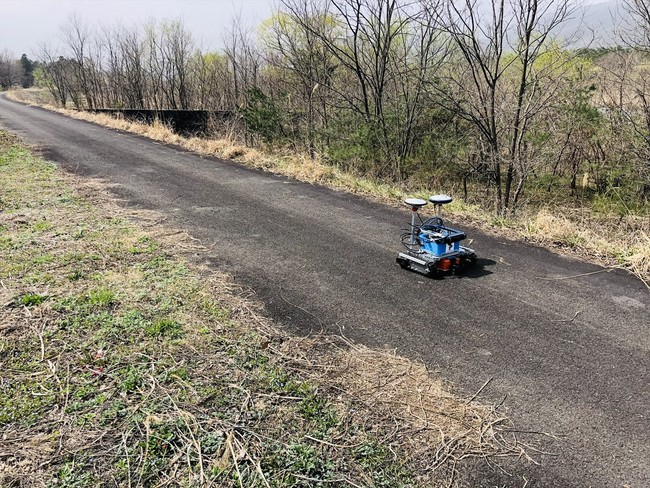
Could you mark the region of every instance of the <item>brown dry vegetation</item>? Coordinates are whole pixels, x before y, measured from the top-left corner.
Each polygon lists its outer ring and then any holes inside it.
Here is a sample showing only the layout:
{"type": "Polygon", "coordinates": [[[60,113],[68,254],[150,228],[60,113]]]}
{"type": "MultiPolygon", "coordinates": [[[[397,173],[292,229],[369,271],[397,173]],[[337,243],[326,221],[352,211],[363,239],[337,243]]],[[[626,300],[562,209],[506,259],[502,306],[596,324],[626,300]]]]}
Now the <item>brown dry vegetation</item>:
{"type": "MultiPolygon", "coordinates": [[[[475,205],[469,205],[458,199],[446,209],[457,218],[462,218],[479,226],[516,239],[524,239],[555,247],[558,251],[580,256],[607,267],[626,269],[648,284],[650,280],[650,218],[630,212],[623,216],[598,213],[588,208],[567,208],[561,202],[533,206],[542,209],[530,211],[521,210],[517,217],[499,218],[475,205]]],[[[13,90],[8,94],[15,100],[44,107],[73,117],[145,136],[155,140],[180,146],[200,154],[235,160],[244,164],[301,180],[361,194],[388,204],[397,205],[408,195],[417,195],[426,198],[431,189],[410,185],[406,182],[399,185],[356,176],[339,170],[307,156],[288,151],[265,152],[245,146],[234,136],[219,139],[179,136],[161,123],[149,125],[112,117],[108,115],[58,108],[43,90],[13,90]]]]}
{"type": "Polygon", "coordinates": [[[289,337],[261,314],[261,306],[228,278],[198,264],[201,249],[188,234],[164,226],[164,216],[128,210],[111,198],[103,183],[74,179],[33,156],[6,133],[0,132],[0,331],[0,486],[312,486],[319,481],[347,486],[454,485],[457,464],[467,458],[497,459],[505,455],[526,456],[515,438],[505,432],[509,422],[497,409],[460,398],[422,365],[386,351],[371,350],[340,337],[289,337]]]}

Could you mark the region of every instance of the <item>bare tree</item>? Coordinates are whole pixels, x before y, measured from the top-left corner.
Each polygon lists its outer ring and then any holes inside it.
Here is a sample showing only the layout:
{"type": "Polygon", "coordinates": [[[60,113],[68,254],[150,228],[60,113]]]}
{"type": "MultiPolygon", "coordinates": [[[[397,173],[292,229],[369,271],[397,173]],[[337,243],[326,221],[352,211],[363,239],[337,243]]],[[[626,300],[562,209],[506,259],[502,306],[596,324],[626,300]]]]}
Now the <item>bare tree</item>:
{"type": "Polygon", "coordinates": [[[118,39],[122,37],[121,33],[122,27],[118,26],[114,30],[104,26],[101,33],[101,40],[106,56],[105,72],[104,75],[106,79],[106,102],[109,107],[124,107],[122,98],[124,91],[125,79],[123,65],[123,56],[118,43],[118,39]]]}
{"type": "Polygon", "coordinates": [[[22,71],[20,63],[9,51],[5,50],[0,53],[0,88],[4,90],[17,85],[20,83],[22,75],[22,71]]]}
{"type": "Polygon", "coordinates": [[[622,39],[625,44],[633,46],[639,49],[650,50],[650,4],[645,0],[623,0],[622,4],[623,8],[630,16],[630,21],[628,24],[628,30],[624,31],[622,35],[622,39]]]}
{"type": "Polygon", "coordinates": [[[642,182],[640,190],[642,197],[647,199],[650,194],[650,70],[648,63],[650,56],[650,4],[645,0],[623,0],[623,7],[630,17],[630,21],[628,25],[628,30],[623,32],[622,38],[623,42],[640,54],[642,58],[634,67],[632,75],[624,81],[633,85],[634,99],[628,106],[627,119],[633,128],[639,142],[636,153],[640,161],[639,170],[642,182]]]}
{"type": "Polygon", "coordinates": [[[442,2],[434,0],[421,2],[420,7],[409,22],[408,28],[401,33],[395,47],[395,55],[390,57],[392,91],[395,95],[394,99],[397,103],[397,110],[393,109],[393,114],[397,117],[398,135],[395,141],[398,166],[397,173],[401,178],[403,165],[411,154],[416,144],[416,138],[421,136],[417,131],[426,111],[431,107],[432,100],[426,99],[426,86],[438,72],[447,58],[447,46],[443,38],[443,32],[438,23],[442,2]]]}
{"type": "Polygon", "coordinates": [[[260,72],[262,64],[262,56],[257,46],[251,30],[245,28],[240,18],[235,18],[228,32],[224,37],[224,52],[230,64],[230,80],[232,93],[230,97],[231,109],[235,110],[244,106],[250,89],[258,86],[260,79],[260,72]]]}
{"type": "Polygon", "coordinates": [[[482,159],[487,161],[491,169],[490,175],[496,189],[495,202],[497,214],[504,215],[514,210],[530,169],[531,155],[526,137],[536,116],[547,106],[552,98],[554,86],[552,80],[561,65],[567,61],[560,56],[553,57],[552,33],[572,12],[569,0],[496,0],[488,7],[476,0],[449,1],[441,21],[457,54],[450,65],[447,80],[451,89],[444,99],[449,108],[472,124],[476,130],[482,159]]]}
{"type": "Polygon", "coordinates": [[[70,60],[67,59],[62,56],[56,56],[52,48],[46,45],[42,45],[40,52],[41,65],[45,74],[44,80],[48,89],[58,104],[65,108],[70,95],[74,91],[74,81],[73,79],[74,75],[70,60]]]}
{"type": "Polygon", "coordinates": [[[437,40],[440,33],[436,25],[436,2],[419,2],[402,3],[395,0],[336,0],[321,2],[305,0],[283,0],[283,4],[294,23],[299,26],[303,37],[313,40],[327,52],[327,69],[308,74],[310,86],[323,86],[327,88],[331,103],[338,109],[343,108],[361,119],[369,131],[369,145],[376,149],[374,171],[378,174],[390,175],[399,178],[403,177],[403,164],[412,151],[414,140],[414,130],[422,113],[421,100],[423,81],[436,64],[432,61],[442,52],[437,40]],[[336,106],[340,99],[344,106],[336,106]],[[382,168],[385,164],[389,165],[387,170],[382,168]]]}
{"type": "Polygon", "coordinates": [[[135,28],[130,30],[123,30],[119,38],[119,45],[124,81],[124,86],[122,98],[126,101],[126,106],[133,108],[144,108],[148,106],[148,102],[151,98],[146,96],[147,88],[147,75],[144,68],[144,55],[145,47],[139,33],[135,28]]]}
{"type": "MultiPolygon", "coordinates": [[[[88,107],[92,109],[95,105],[94,93],[92,89],[91,72],[92,67],[88,52],[90,40],[92,34],[89,26],[82,21],[78,16],[72,15],[62,27],[62,36],[64,42],[70,50],[71,54],[70,58],[72,68],[77,86],[79,87],[88,107]]],[[[82,98],[76,93],[71,93],[74,102],[77,107],[81,109],[82,103],[82,98]]]]}
{"type": "Polygon", "coordinates": [[[193,50],[193,41],[190,34],[181,22],[175,22],[163,26],[163,31],[164,39],[162,45],[164,54],[168,59],[168,73],[167,80],[170,87],[169,92],[170,93],[169,100],[171,108],[177,108],[185,110],[190,109],[191,89],[191,76],[189,60],[193,50]]]}
{"type": "MultiPolygon", "coordinates": [[[[274,80],[276,95],[292,101],[291,111],[298,114],[305,122],[304,138],[311,157],[315,157],[317,131],[327,126],[328,112],[326,98],[331,95],[329,90],[330,82],[321,85],[322,80],[328,80],[332,67],[332,57],[320,38],[313,33],[325,29],[326,18],[321,12],[312,9],[312,5],[307,1],[299,3],[295,2],[292,14],[280,13],[274,16],[263,38],[267,49],[266,62],[270,69],[284,74],[274,80]],[[300,15],[299,20],[294,17],[300,15]],[[283,88],[276,88],[279,84],[283,88]]],[[[300,127],[296,127],[296,132],[300,132],[300,127]]]]}

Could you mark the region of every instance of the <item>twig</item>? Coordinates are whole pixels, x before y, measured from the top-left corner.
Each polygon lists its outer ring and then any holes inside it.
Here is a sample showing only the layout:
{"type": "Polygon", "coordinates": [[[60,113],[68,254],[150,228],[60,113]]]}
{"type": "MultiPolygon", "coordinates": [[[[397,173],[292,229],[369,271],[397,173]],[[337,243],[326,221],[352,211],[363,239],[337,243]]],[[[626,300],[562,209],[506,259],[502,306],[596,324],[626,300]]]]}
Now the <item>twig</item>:
{"type": "Polygon", "coordinates": [[[633,270],[631,271],[636,277],[640,279],[640,280],[646,287],[650,292],[650,283],[644,279],[643,273],[639,270],[637,266],[633,266],[633,270]]]}
{"type": "Polygon", "coordinates": [[[479,396],[482,391],[490,384],[494,377],[490,377],[479,389],[470,399],[465,402],[465,405],[468,405],[479,396]]]}
{"type": "Polygon", "coordinates": [[[271,487],[266,478],[261,468],[261,464],[259,460],[255,463],[255,466],[257,471],[260,475],[263,481],[267,488],[271,488],[271,487]]]}
{"type": "Polygon", "coordinates": [[[305,435],[304,438],[333,447],[345,449],[357,447],[362,444],[363,444],[363,442],[355,443],[357,444],[343,445],[331,443],[327,441],[313,437],[309,435],[305,435]]]}
{"type": "Polygon", "coordinates": [[[596,274],[605,272],[609,272],[618,268],[611,267],[591,272],[574,275],[569,276],[557,277],[538,277],[538,279],[546,280],[551,281],[557,281],[577,278],[596,274]]]}
{"type": "Polygon", "coordinates": [[[532,434],[544,436],[557,440],[560,438],[558,437],[564,437],[564,435],[554,434],[541,431],[527,430],[509,429],[503,428],[503,432],[513,433],[532,434]]]}
{"type": "Polygon", "coordinates": [[[279,292],[279,297],[288,304],[304,312],[315,319],[319,324],[320,325],[322,329],[323,325],[321,319],[313,313],[298,305],[292,302],[285,298],[282,294],[282,288],[280,287],[278,288],[279,292]]]}
{"type": "Polygon", "coordinates": [[[354,483],[350,480],[346,478],[344,481],[350,485],[356,488],[362,488],[361,486],[354,483]]]}
{"type": "Polygon", "coordinates": [[[232,458],[234,466],[235,466],[238,476],[238,480],[240,488],[243,488],[242,482],[242,478],[234,451],[233,446],[231,441],[228,445],[232,458]]]}
{"type": "Polygon", "coordinates": [[[353,486],[357,486],[345,478],[333,479],[330,480],[314,478],[298,474],[298,473],[291,472],[291,475],[303,480],[315,482],[320,483],[338,483],[345,482],[350,484],[353,486]]]}
{"type": "Polygon", "coordinates": [[[551,320],[551,322],[562,323],[570,323],[574,321],[581,312],[582,311],[576,311],[574,316],[570,319],[560,320],[551,320]]]}
{"type": "Polygon", "coordinates": [[[122,434],[122,441],[121,445],[125,446],[124,447],[124,456],[126,463],[126,467],[128,488],[131,488],[132,485],[131,480],[131,475],[130,456],[128,450],[127,438],[127,434],[123,433],[122,434]]]}
{"type": "MultiPolygon", "coordinates": [[[[45,346],[42,331],[39,331],[36,327],[32,327],[32,328],[37,335],[40,343],[40,350],[41,352],[40,361],[43,361],[45,356],[45,346]]],[[[46,324],[43,326],[43,330],[45,328],[46,324]]]]}

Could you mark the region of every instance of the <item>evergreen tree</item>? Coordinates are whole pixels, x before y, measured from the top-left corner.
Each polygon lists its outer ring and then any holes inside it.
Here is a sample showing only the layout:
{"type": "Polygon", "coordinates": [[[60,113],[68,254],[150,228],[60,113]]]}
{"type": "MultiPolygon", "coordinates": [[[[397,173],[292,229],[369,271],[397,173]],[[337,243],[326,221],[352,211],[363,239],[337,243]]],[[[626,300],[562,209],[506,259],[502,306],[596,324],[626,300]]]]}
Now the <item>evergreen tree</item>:
{"type": "Polygon", "coordinates": [[[28,58],[26,54],[21,55],[20,62],[22,69],[21,84],[23,88],[28,88],[34,85],[34,77],[33,73],[34,69],[34,63],[28,58]]]}

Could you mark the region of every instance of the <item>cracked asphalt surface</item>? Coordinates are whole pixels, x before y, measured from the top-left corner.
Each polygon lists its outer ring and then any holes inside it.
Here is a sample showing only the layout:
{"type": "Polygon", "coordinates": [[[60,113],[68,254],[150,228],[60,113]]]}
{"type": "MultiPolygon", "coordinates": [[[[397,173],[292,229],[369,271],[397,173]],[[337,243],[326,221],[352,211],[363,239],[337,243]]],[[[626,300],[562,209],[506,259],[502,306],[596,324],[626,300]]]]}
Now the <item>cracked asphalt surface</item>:
{"type": "Polygon", "coordinates": [[[465,276],[433,280],[400,269],[395,262],[400,230],[406,226],[409,211],[392,208],[352,195],[299,182],[218,159],[197,156],[184,150],[0,98],[0,124],[33,145],[71,174],[105,179],[125,205],[159,211],[210,249],[200,257],[254,290],[276,322],[296,334],[344,331],[347,337],[370,346],[395,348],[400,354],[424,361],[429,368],[454,383],[456,390],[469,397],[491,378],[479,401],[504,404],[523,440],[548,454],[533,454],[538,465],[505,461],[506,473],[477,462],[466,466],[462,475],[468,487],[650,487],[650,292],[640,281],[630,275],[552,253],[546,249],[485,234],[478,229],[463,227],[480,257],[478,268],[465,276]]]}

